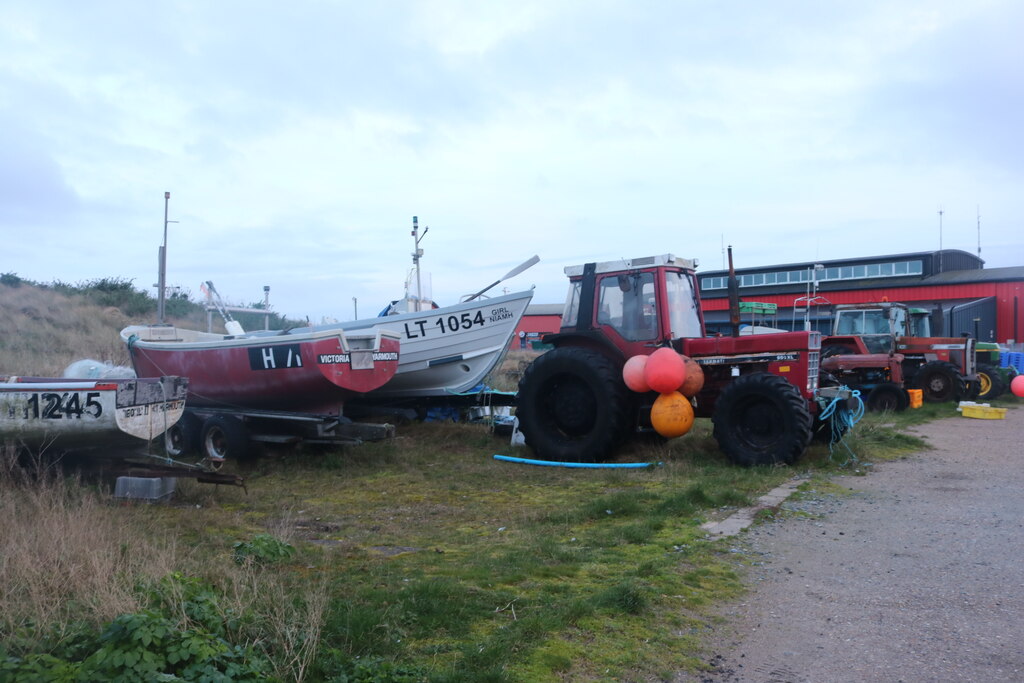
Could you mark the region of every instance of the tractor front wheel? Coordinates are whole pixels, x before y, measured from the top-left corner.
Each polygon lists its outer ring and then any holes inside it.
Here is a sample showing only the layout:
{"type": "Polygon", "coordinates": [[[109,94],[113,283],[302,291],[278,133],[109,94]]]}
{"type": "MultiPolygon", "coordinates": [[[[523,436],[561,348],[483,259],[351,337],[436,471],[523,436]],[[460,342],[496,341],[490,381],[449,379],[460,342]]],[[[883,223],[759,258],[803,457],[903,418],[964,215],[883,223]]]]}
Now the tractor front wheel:
{"type": "Polygon", "coordinates": [[[983,364],[978,366],[978,373],[980,385],[980,389],[977,398],[985,400],[994,400],[1003,394],[1007,389],[1007,385],[999,371],[991,365],[983,364]]]}
{"type": "Polygon", "coordinates": [[[725,387],[718,398],[712,418],[714,436],[720,448],[733,463],[741,466],[784,464],[792,464],[804,453],[812,437],[813,418],[805,400],[796,387],[782,377],[767,373],[754,373],[739,377],[725,387]]]}
{"type": "Polygon", "coordinates": [[[901,412],[909,406],[909,397],[907,393],[900,385],[890,382],[884,382],[877,385],[868,395],[866,402],[867,409],[876,412],[901,412]]]}
{"type": "Polygon", "coordinates": [[[516,404],[516,416],[525,441],[541,459],[574,462],[585,462],[605,459],[623,437],[632,418],[627,413],[631,404],[620,370],[612,360],[597,352],[575,347],[560,347],[544,353],[531,363],[520,380],[516,404]]]}
{"type": "Polygon", "coordinates": [[[915,374],[914,380],[916,387],[922,390],[923,400],[932,403],[937,403],[955,400],[957,396],[963,395],[966,391],[966,386],[956,367],[949,362],[941,361],[933,361],[923,365],[915,374]]]}

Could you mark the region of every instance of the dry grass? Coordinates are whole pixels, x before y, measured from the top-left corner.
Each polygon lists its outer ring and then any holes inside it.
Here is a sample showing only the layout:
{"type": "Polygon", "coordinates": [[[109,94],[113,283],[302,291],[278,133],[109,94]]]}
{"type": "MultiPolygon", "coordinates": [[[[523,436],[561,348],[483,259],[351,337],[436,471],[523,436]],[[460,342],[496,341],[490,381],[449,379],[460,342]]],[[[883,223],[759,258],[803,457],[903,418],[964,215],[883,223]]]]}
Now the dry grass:
{"type": "Polygon", "coordinates": [[[121,511],[109,505],[105,497],[75,481],[66,481],[40,464],[23,471],[13,464],[18,455],[9,446],[2,453],[3,464],[0,480],[0,565],[0,640],[19,629],[45,629],[59,636],[73,623],[84,621],[96,625],[140,608],[137,586],[140,580],[160,578],[174,568],[177,554],[171,534],[125,518],[121,511]]]}
{"type": "MultiPolygon", "coordinates": [[[[0,375],[45,376],[61,376],[65,368],[75,361],[87,358],[107,362],[116,366],[132,366],[127,351],[119,335],[120,330],[131,324],[144,324],[154,321],[133,319],[123,314],[120,309],[92,304],[79,297],[70,297],[60,292],[25,284],[18,287],[0,286],[0,329],[5,331],[0,337],[0,375]]],[[[206,330],[206,321],[197,317],[185,321],[171,320],[169,322],[206,330]]]]}

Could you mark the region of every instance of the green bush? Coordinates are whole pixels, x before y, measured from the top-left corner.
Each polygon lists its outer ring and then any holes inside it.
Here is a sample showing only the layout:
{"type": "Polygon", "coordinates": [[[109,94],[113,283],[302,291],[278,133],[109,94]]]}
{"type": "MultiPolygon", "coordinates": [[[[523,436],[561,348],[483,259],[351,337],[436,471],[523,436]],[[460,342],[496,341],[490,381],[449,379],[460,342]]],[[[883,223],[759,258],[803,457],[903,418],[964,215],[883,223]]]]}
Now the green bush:
{"type": "Polygon", "coordinates": [[[234,557],[235,563],[242,564],[248,561],[264,564],[278,562],[291,558],[295,552],[294,547],[268,534],[258,534],[250,541],[241,541],[233,544],[234,557]]]}

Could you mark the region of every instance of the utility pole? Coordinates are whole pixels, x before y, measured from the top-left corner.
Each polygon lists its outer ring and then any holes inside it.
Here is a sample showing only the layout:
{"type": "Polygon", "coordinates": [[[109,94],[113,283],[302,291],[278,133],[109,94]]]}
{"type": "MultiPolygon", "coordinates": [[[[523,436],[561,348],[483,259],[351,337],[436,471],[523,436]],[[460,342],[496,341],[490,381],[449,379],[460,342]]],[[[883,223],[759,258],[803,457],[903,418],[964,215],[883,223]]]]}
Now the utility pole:
{"type": "Polygon", "coordinates": [[[939,252],[938,257],[939,261],[938,266],[938,272],[941,273],[943,268],[943,257],[942,253],[943,245],[943,226],[942,222],[944,210],[940,207],[938,211],[939,221],[939,252]]]}
{"type": "Polygon", "coordinates": [[[165,190],[165,211],[163,235],[163,241],[159,250],[158,261],[158,299],[157,322],[162,325],[165,321],[165,300],[166,278],[166,256],[168,229],[168,208],[170,193],[165,190]]]}

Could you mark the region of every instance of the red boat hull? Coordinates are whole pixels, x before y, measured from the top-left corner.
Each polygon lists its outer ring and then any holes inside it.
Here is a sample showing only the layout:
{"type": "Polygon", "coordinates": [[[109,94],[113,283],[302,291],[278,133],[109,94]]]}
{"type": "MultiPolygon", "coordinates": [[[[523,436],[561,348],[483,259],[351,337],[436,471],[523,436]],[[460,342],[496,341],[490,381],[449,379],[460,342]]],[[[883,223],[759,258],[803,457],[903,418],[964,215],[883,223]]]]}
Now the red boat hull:
{"type": "Polygon", "coordinates": [[[338,413],[347,398],[379,388],[393,377],[398,367],[399,341],[398,336],[385,333],[373,337],[346,335],[342,332],[311,332],[296,336],[286,334],[237,338],[225,336],[216,341],[200,340],[159,340],[146,338],[144,330],[157,330],[166,338],[168,328],[139,327],[122,331],[138,377],[157,377],[170,374],[189,377],[188,405],[270,409],[320,413],[338,413]]]}

